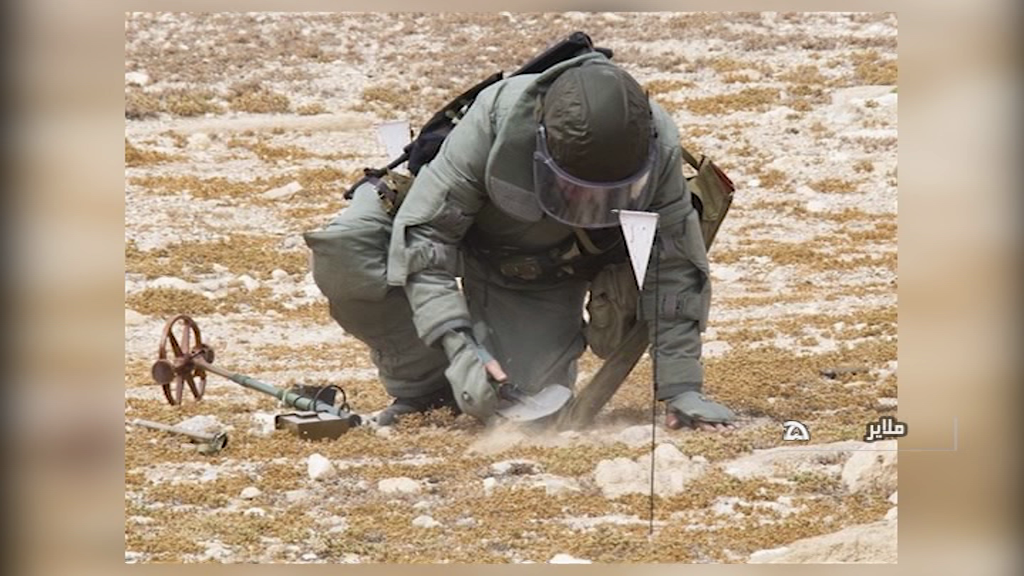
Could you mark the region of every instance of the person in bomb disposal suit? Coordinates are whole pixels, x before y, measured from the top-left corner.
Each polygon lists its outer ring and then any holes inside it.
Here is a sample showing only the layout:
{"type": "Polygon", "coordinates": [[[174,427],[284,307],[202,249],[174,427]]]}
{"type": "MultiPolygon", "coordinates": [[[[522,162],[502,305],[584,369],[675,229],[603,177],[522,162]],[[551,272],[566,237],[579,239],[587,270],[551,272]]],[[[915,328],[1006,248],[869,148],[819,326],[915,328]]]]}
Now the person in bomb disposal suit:
{"type": "MultiPolygon", "coordinates": [[[[502,79],[483,90],[443,142],[437,156],[421,168],[392,220],[383,207],[375,187],[366,181],[355,189],[351,204],[322,231],[305,234],[313,255],[314,279],[329,300],[331,316],[348,332],[368,345],[386,391],[396,400],[378,415],[378,424],[388,426],[404,415],[449,406],[487,422],[499,407],[499,385],[507,381],[529,396],[552,384],[574,387],[578,360],[589,342],[582,310],[592,282],[602,270],[629,263],[615,209],[655,211],[660,214],[656,266],[652,266],[633,309],[649,323],[650,339],[657,347],[656,398],[666,403],[668,427],[728,428],[735,419],[734,412],[702,395],[701,334],[707,322],[710,296],[708,261],[697,215],[683,173],[678,131],[668,114],[648,97],[637,81],[602,53],[592,51],[561,62],[538,74],[521,74],[502,79]]],[[[600,310],[591,309],[591,325],[600,310]]]]}

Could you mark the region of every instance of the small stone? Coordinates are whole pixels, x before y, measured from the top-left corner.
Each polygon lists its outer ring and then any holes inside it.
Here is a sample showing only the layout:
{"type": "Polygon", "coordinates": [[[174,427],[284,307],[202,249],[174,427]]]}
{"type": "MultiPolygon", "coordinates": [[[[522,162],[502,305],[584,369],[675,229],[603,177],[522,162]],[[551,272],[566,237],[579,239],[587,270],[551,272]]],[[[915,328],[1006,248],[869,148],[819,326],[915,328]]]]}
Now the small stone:
{"type": "Polygon", "coordinates": [[[331,462],[323,456],[315,453],[308,458],[307,467],[309,475],[312,480],[321,480],[331,478],[337,475],[337,471],[331,462]]]}
{"type": "Polygon", "coordinates": [[[193,432],[204,433],[223,430],[223,426],[219,420],[214,416],[210,415],[198,415],[184,420],[176,424],[176,427],[193,432]]]}
{"type": "Polygon", "coordinates": [[[258,488],[253,486],[250,486],[243,489],[240,494],[240,498],[247,500],[253,499],[261,495],[262,492],[258,488]]]}
{"type": "Polygon", "coordinates": [[[488,477],[483,480],[483,489],[485,496],[490,496],[493,492],[498,483],[496,479],[492,477],[488,477]]]}
{"type": "Polygon", "coordinates": [[[898,516],[898,507],[891,507],[887,512],[885,516],[885,520],[896,520],[898,516]]]}
{"type": "Polygon", "coordinates": [[[195,150],[205,150],[209,148],[211,144],[211,138],[205,133],[198,132],[189,136],[187,142],[188,148],[195,150]]]}
{"type": "Polygon", "coordinates": [[[422,489],[420,483],[413,479],[406,477],[397,477],[391,478],[383,479],[378,482],[378,490],[383,493],[395,493],[414,494],[419,493],[422,489]]]}
{"type": "Polygon", "coordinates": [[[234,286],[242,286],[245,290],[250,292],[256,290],[260,285],[259,281],[258,281],[247,274],[243,274],[232,280],[230,284],[234,286]]]}
{"type": "Polygon", "coordinates": [[[434,519],[430,516],[426,515],[421,515],[412,520],[412,525],[415,526],[425,528],[432,528],[441,526],[442,524],[434,519]]]}
{"type": "Polygon", "coordinates": [[[768,563],[773,559],[781,557],[786,554],[789,550],[787,547],[780,547],[778,548],[760,550],[752,553],[749,559],[749,563],[768,563]]]}
{"type": "Polygon", "coordinates": [[[471,517],[459,518],[461,519],[456,520],[455,525],[459,527],[474,527],[477,525],[477,521],[471,517]]]}
{"type": "Polygon", "coordinates": [[[264,509],[257,507],[252,507],[245,510],[244,513],[245,516],[254,517],[265,517],[266,513],[264,509]]]}
{"type": "Polygon", "coordinates": [[[536,462],[528,460],[517,459],[515,460],[509,460],[493,463],[490,467],[492,474],[498,477],[520,475],[530,475],[540,473],[540,465],[536,462]]]}
{"type": "Polygon", "coordinates": [[[289,274],[285,271],[280,269],[274,269],[271,273],[271,279],[279,281],[289,278],[289,274]]]}
{"type": "Polygon", "coordinates": [[[378,437],[387,438],[391,437],[393,435],[393,431],[392,427],[388,426],[379,427],[374,430],[375,433],[378,437]]]}
{"type": "Polygon", "coordinates": [[[433,505],[428,501],[424,500],[415,503],[412,508],[416,510],[421,510],[426,509],[431,507],[433,505]]]}
{"type": "Polygon", "coordinates": [[[185,280],[177,277],[165,276],[157,278],[148,283],[148,288],[159,289],[167,289],[187,291],[193,291],[196,286],[185,280]]]}
{"type": "Polygon", "coordinates": [[[560,553],[550,559],[547,563],[558,564],[591,564],[592,562],[588,560],[576,558],[568,554],[560,553]]]}
{"type": "Polygon", "coordinates": [[[143,87],[150,83],[150,77],[146,72],[140,71],[125,72],[125,83],[128,85],[133,85],[143,87]]]}
{"type": "Polygon", "coordinates": [[[533,485],[538,488],[543,487],[547,496],[557,496],[565,494],[581,492],[581,488],[579,484],[575,479],[547,474],[537,475],[533,485]]]}
{"type": "Polygon", "coordinates": [[[262,198],[272,200],[282,200],[290,197],[303,189],[300,183],[296,181],[293,181],[281,187],[269,190],[261,194],[262,198]]]}
{"type": "Polygon", "coordinates": [[[318,555],[316,553],[312,552],[307,552],[303,554],[302,553],[301,559],[305,561],[311,561],[316,560],[318,559],[318,555]]]}

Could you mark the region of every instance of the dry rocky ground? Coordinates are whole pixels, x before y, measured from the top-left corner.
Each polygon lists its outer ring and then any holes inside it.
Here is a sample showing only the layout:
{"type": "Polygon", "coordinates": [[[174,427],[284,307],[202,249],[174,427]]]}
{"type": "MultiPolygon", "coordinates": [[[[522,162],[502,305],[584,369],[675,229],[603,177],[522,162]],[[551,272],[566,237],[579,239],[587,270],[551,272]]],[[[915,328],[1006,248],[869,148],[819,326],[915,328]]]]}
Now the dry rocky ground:
{"type": "MultiPolygon", "coordinates": [[[[125,560],[131,562],[895,562],[896,520],[895,452],[862,442],[865,424],[897,409],[897,16],[857,13],[612,14],[127,14],[125,18],[125,417],[228,430],[231,442],[221,454],[205,456],[168,434],[125,426],[125,560]],[[686,147],[712,155],[738,183],[735,203],[711,253],[714,287],[712,322],[705,336],[707,391],[742,413],[742,427],[728,435],[657,428],[655,527],[649,536],[650,366],[646,357],[591,429],[541,435],[437,413],[409,419],[391,431],[361,426],[333,442],[309,443],[272,429],[272,415],[286,410],[275,400],[211,375],[203,401],[170,407],[149,377],[164,321],[182,312],[195,318],[222,367],[276,385],[336,383],[344,388],[355,411],[368,414],[388,404],[365,349],[333,323],[310,274],[301,232],[320,227],[346,205],[341,194],[363,168],[387,162],[373,125],[402,118],[417,126],[454,93],[496,70],[510,71],[549,43],[578,28],[586,31],[639,79],[678,121],[686,147]],[[783,443],[782,421],[800,419],[811,431],[810,446],[783,443]],[[826,377],[822,369],[859,365],[865,370],[826,377]]],[[[599,365],[588,353],[581,365],[584,379],[599,365]]]]}

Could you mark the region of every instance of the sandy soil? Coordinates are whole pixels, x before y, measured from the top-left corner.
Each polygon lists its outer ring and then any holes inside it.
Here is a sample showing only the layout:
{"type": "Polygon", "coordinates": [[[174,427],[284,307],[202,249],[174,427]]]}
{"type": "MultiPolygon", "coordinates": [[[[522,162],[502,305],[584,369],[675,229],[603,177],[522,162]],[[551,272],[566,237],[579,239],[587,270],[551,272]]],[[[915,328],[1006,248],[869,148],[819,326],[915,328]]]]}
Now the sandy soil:
{"type": "MultiPolygon", "coordinates": [[[[846,464],[870,420],[895,413],[897,382],[897,18],[892,13],[496,14],[128,14],[125,27],[126,157],[125,202],[125,417],[227,429],[231,444],[218,455],[202,456],[176,436],[126,426],[125,525],[126,562],[746,562],[757,552],[884,519],[892,506],[890,486],[850,484],[846,464]],[[609,466],[642,466],[650,457],[650,363],[646,357],[591,429],[539,436],[509,428],[485,430],[471,420],[438,412],[409,420],[391,431],[362,427],[333,442],[309,443],[267,428],[273,414],[287,411],[274,400],[211,374],[203,400],[169,407],[150,375],[165,321],[179,313],[192,316],[222,367],[280,386],[333,383],[343,387],[355,412],[371,413],[388,404],[366,350],[334,324],[310,276],[302,232],[320,227],[346,205],[341,195],[363,168],[388,161],[373,127],[384,121],[409,120],[415,127],[458,91],[496,70],[510,71],[558,37],[584,29],[634,75],[677,120],[685,146],[713,157],[739,186],[732,209],[711,253],[714,293],[711,325],[705,336],[706,391],[742,413],[742,427],[727,436],[657,428],[657,441],[679,466],[666,470],[650,536],[647,490],[609,498],[609,466]],[[734,473],[738,463],[784,445],[782,421],[804,421],[815,444],[846,442],[799,465],[775,465],[753,475],[734,473]],[[317,453],[331,462],[334,476],[311,479],[308,462],[317,453]],[[846,365],[864,369],[829,379],[821,371],[846,365]]],[[[582,379],[600,366],[590,354],[583,358],[582,379]]]]}

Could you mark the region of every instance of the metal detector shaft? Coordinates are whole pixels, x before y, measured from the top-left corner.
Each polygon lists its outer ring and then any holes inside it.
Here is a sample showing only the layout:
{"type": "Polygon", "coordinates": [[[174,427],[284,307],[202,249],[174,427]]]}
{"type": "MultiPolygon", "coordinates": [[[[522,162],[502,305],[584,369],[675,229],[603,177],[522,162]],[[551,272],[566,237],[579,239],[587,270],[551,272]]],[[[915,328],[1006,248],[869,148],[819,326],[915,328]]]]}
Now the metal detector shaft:
{"type": "Polygon", "coordinates": [[[361,422],[361,418],[357,415],[349,412],[341,407],[336,406],[304,396],[295,392],[264,383],[253,378],[227,371],[199,360],[197,364],[201,365],[204,369],[228,379],[245,387],[278,398],[285,404],[299,410],[329,413],[349,421],[350,426],[358,426],[361,422]]]}

